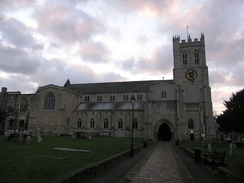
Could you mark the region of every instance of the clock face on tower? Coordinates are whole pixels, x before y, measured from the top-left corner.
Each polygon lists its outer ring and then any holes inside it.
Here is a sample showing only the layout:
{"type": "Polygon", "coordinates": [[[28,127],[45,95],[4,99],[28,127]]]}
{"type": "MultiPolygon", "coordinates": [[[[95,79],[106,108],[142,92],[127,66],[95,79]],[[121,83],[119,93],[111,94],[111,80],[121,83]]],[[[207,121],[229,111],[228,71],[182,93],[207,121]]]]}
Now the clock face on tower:
{"type": "Polygon", "coordinates": [[[196,80],[197,74],[197,73],[194,69],[190,69],[186,71],[185,75],[187,79],[193,81],[195,78],[196,80]]]}

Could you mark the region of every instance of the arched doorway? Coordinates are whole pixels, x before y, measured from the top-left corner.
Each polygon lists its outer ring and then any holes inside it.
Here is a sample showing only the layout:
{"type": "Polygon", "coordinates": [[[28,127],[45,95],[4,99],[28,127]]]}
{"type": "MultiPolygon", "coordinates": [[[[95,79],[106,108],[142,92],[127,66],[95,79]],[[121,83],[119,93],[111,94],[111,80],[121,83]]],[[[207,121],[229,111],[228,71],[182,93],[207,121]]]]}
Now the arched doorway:
{"type": "Polygon", "coordinates": [[[161,141],[170,141],[171,139],[171,131],[169,126],[165,123],[164,123],[159,127],[158,132],[158,140],[161,141]]]}

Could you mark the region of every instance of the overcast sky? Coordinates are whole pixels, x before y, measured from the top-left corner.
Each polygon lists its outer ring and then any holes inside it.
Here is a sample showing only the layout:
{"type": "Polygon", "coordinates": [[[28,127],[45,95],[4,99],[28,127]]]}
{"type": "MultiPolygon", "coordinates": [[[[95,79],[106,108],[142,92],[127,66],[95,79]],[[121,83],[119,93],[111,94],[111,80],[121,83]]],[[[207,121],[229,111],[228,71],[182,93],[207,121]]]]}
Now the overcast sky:
{"type": "Polygon", "coordinates": [[[35,93],[39,86],[51,84],[63,86],[68,78],[73,83],[86,83],[120,81],[132,81],[168,79],[173,79],[173,66],[172,39],[173,35],[179,35],[181,39],[186,39],[187,35],[186,26],[190,25],[188,30],[192,39],[201,37],[201,31],[205,36],[207,64],[209,69],[210,84],[212,92],[213,109],[219,113],[225,109],[223,105],[224,100],[228,100],[232,93],[243,89],[244,77],[244,0],[138,0],[0,0],[0,87],[7,87],[9,91],[20,91],[24,93],[35,93]]]}

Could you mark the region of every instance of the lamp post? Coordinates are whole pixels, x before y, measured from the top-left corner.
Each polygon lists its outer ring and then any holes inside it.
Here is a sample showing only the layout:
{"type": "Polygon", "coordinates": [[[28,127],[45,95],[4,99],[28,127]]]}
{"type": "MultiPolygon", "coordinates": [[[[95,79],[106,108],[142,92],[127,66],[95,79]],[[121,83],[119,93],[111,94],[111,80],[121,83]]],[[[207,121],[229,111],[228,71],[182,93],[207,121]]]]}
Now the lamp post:
{"type": "Polygon", "coordinates": [[[132,109],[132,133],[131,142],[131,146],[130,157],[134,157],[134,153],[133,142],[133,135],[134,121],[134,111],[135,99],[133,95],[131,99],[132,109]]]}

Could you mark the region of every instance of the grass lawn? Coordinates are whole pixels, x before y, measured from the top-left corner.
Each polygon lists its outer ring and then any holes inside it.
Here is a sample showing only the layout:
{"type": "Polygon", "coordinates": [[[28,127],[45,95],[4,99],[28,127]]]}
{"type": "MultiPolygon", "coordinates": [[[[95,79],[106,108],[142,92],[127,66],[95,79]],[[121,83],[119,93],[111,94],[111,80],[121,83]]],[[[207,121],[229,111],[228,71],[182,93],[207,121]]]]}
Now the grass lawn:
{"type": "MultiPolygon", "coordinates": [[[[0,136],[0,168],[1,166],[0,175],[0,183],[26,183],[31,182],[40,183],[49,182],[56,179],[62,175],[77,169],[94,163],[130,149],[130,145],[131,139],[127,138],[96,137],[95,137],[90,140],[80,139],[73,139],[70,137],[49,137],[43,138],[43,143],[38,143],[36,138],[33,138],[33,142],[29,145],[23,142],[20,143],[6,140],[5,136],[0,136]],[[56,147],[88,150],[92,150],[89,153],[52,150],[52,148],[58,148],[56,147]]],[[[134,140],[136,146],[141,144],[141,140],[134,140]]]]}
{"type": "MultiPolygon", "coordinates": [[[[229,146],[226,142],[226,144],[223,144],[221,148],[216,148],[212,148],[212,152],[216,149],[217,151],[222,152],[226,151],[225,162],[226,162],[231,166],[225,166],[226,169],[233,172],[241,177],[244,177],[243,175],[244,169],[244,148],[233,148],[233,156],[230,156],[229,153],[229,146]]],[[[201,151],[202,156],[204,154],[212,154],[208,152],[208,148],[207,147],[203,148],[201,145],[201,142],[181,142],[181,144],[185,146],[194,152],[194,147],[200,147],[202,152],[201,151]]]]}

